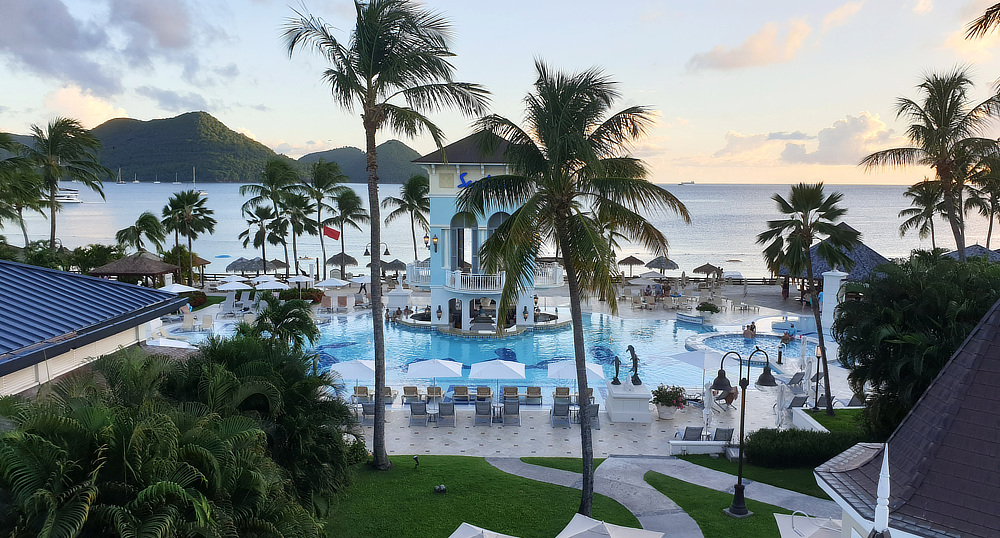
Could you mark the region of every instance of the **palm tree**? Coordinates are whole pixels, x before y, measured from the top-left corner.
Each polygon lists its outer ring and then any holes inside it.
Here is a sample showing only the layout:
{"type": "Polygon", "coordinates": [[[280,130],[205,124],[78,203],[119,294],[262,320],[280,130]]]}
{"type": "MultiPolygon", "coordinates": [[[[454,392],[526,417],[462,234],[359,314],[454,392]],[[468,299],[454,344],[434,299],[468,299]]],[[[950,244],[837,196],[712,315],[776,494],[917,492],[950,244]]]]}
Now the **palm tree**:
{"type": "Polygon", "coordinates": [[[385,221],[387,225],[400,217],[409,216],[411,221],[411,230],[414,252],[414,260],[419,260],[417,248],[416,227],[417,223],[425,231],[429,229],[428,219],[430,210],[429,189],[429,178],[416,174],[403,183],[399,197],[386,197],[382,202],[382,209],[395,209],[386,216],[385,221]]]}
{"type": "Polygon", "coordinates": [[[329,276],[326,263],[325,236],[322,227],[332,224],[332,217],[323,218],[324,209],[332,215],[334,208],[328,204],[326,200],[331,200],[348,187],[344,185],[349,179],[341,170],[337,162],[326,162],[321,159],[312,165],[309,181],[303,183],[303,188],[307,196],[315,202],[316,210],[316,221],[319,228],[319,234],[323,262],[323,280],[329,276]]]}
{"type": "Polygon", "coordinates": [[[258,206],[250,210],[244,209],[243,211],[244,217],[248,225],[248,229],[243,231],[239,234],[238,238],[243,240],[242,244],[245,249],[251,242],[254,248],[260,248],[262,252],[263,266],[264,271],[266,274],[266,245],[268,241],[269,223],[276,217],[272,207],[264,205],[265,206],[258,206]]]}
{"type": "Polygon", "coordinates": [[[100,165],[96,154],[100,149],[102,143],[88,130],[83,128],[77,119],[58,117],[48,123],[44,130],[37,125],[32,125],[32,146],[24,148],[24,155],[40,168],[44,188],[48,196],[50,227],[49,247],[52,252],[56,252],[56,213],[60,208],[56,200],[60,179],[75,179],[104,197],[101,176],[110,176],[110,171],[100,165]]]}
{"type": "MultiPolygon", "coordinates": [[[[42,214],[46,204],[41,200],[42,186],[41,177],[28,166],[10,166],[0,170],[0,229],[4,220],[13,222],[18,225],[23,237],[25,248],[29,243],[24,216],[25,210],[35,211],[42,214]]],[[[3,162],[15,160],[8,159],[3,162]]]]}
{"type": "Polygon", "coordinates": [[[288,220],[292,238],[292,242],[295,274],[300,275],[297,251],[297,236],[305,234],[314,235],[317,231],[318,223],[309,216],[315,211],[315,206],[305,194],[289,193],[282,197],[282,209],[288,220]]]}
{"type": "MultiPolygon", "coordinates": [[[[491,273],[507,272],[498,312],[505,312],[515,306],[519,295],[533,278],[535,260],[543,244],[552,240],[560,251],[569,290],[579,393],[587,393],[586,361],[582,321],[581,296],[595,292],[608,297],[610,311],[617,312],[613,282],[618,270],[614,254],[595,215],[599,215],[623,234],[657,253],[666,253],[667,239],[642,215],[670,209],[689,222],[686,207],[670,193],[646,180],[647,170],[641,161],[627,156],[627,148],[651,126],[654,117],[648,108],[637,105],[611,114],[612,103],[620,96],[615,84],[596,68],[572,75],[553,72],[542,62],[536,62],[535,92],[526,96],[528,125],[523,129],[512,121],[493,114],[477,121],[484,152],[495,151],[503,139],[508,145],[503,157],[511,166],[512,174],[484,178],[463,189],[456,202],[460,209],[483,215],[492,207],[517,207],[482,246],[484,270],[491,273]]],[[[581,401],[581,441],[583,460],[583,493],[579,512],[590,515],[593,497],[592,438],[587,399],[581,401]]]]}
{"type": "MultiPolygon", "coordinates": [[[[295,11],[296,16],[287,20],[284,33],[285,43],[290,57],[299,47],[312,48],[332,64],[322,75],[330,85],[335,100],[349,112],[359,107],[365,132],[371,227],[372,260],[371,264],[373,309],[381,308],[381,289],[377,280],[382,271],[378,245],[381,241],[376,144],[376,133],[384,128],[412,137],[424,132],[429,134],[439,148],[443,144],[443,133],[423,114],[446,107],[456,108],[467,115],[478,114],[484,110],[488,93],[479,85],[452,81],[453,67],[447,59],[454,55],[449,48],[450,26],[444,18],[407,0],[355,0],[356,27],[346,43],[338,39],[324,20],[295,11]]],[[[382,395],[385,384],[385,356],[383,326],[379,319],[373,318],[373,338],[376,367],[375,381],[376,403],[373,449],[375,468],[386,469],[391,467],[385,449],[384,409],[382,395]]]]}
{"type": "Polygon", "coordinates": [[[966,210],[976,209],[980,215],[989,219],[985,248],[989,251],[994,222],[1000,212],[1000,159],[993,157],[987,157],[982,162],[970,179],[974,186],[968,186],[968,195],[965,206],[966,210]]]}
{"type": "MultiPolygon", "coordinates": [[[[846,253],[859,242],[859,233],[852,229],[835,225],[848,210],[837,206],[844,196],[837,191],[825,197],[823,183],[811,184],[800,183],[791,187],[790,195],[787,200],[777,193],[772,196],[779,210],[786,218],[767,222],[768,229],[757,236],[757,244],[765,245],[763,254],[768,267],[774,275],[784,266],[792,276],[804,275],[811,297],[816,297],[814,272],[810,249],[815,241],[821,240],[815,254],[833,267],[839,266],[849,270],[854,262],[846,253]]],[[[828,415],[833,415],[826,351],[818,300],[812,300],[812,308],[817,330],[818,343],[821,353],[828,415]]],[[[838,290],[826,290],[827,294],[835,297],[838,290]]]]}
{"type": "Polygon", "coordinates": [[[180,246],[179,239],[180,233],[183,229],[181,218],[183,211],[183,205],[180,197],[180,193],[173,193],[164,206],[161,213],[162,218],[161,223],[163,225],[165,233],[173,233],[175,237],[175,249],[180,246]]]}
{"type": "Polygon", "coordinates": [[[188,285],[193,285],[193,257],[192,244],[199,234],[206,232],[214,234],[214,227],[217,222],[212,216],[214,211],[205,207],[208,198],[193,190],[176,193],[180,210],[177,216],[181,229],[181,234],[188,239],[188,246],[189,262],[188,285]]]}
{"type": "Polygon", "coordinates": [[[902,210],[897,214],[901,218],[907,218],[899,227],[900,238],[904,236],[909,230],[916,229],[920,240],[930,236],[933,250],[936,246],[933,220],[936,216],[943,215],[944,211],[942,204],[942,193],[940,183],[925,178],[922,182],[912,185],[904,192],[904,196],[911,199],[912,206],[902,210]]]}
{"type": "Polygon", "coordinates": [[[1000,25],[1000,2],[987,8],[982,16],[971,22],[967,27],[966,38],[971,39],[982,37],[1000,25]]]}
{"type": "MultiPolygon", "coordinates": [[[[364,208],[364,204],[360,196],[353,189],[346,189],[337,194],[334,199],[335,215],[332,219],[332,223],[338,226],[340,231],[341,249],[341,278],[343,278],[346,270],[345,258],[345,242],[346,228],[350,227],[362,231],[361,224],[372,222],[368,211],[364,208]]],[[[372,250],[380,250],[376,248],[372,250]]]]}
{"type": "Polygon", "coordinates": [[[259,336],[266,333],[270,338],[288,345],[296,351],[301,351],[307,342],[313,344],[319,338],[320,332],[312,318],[309,304],[305,301],[296,299],[282,302],[274,294],[266,293],[261,298],[263,308],[256,319],[252,328],[254,333],[259,336]]]}
{"type": "Polygon", "coordinates": [[[141,214],[133,225],[120,230],[116,232],[116,242],[123,247],[133,247],[140,251],[144,251],[143,235],[158,249],[162,248],[165,238],[164,228],[161,222],[153,213],[146,211],[141,214]]]}
{"type": "Polygon", "coordinates": [[[955,239],[960,261],[965,261],[965,235],[962,198],[965,183],[981,158],[995,154],[998,149],[996,140],[978,136],[989,126],[995,114],[1000,113],[1000,93],[973,106],[967,93],[973,85],[965,70],[957,69],[944,75],[930,74],[917,87],[924,94],[922,104],[906,98],[900,98],[896,104],[897,117],[906,117],[911,123],[906,132],[913,146],[882,150],[867,156],[860,163],[867,170],[883,167],[901,167],[914,164],[928,166],[934,170],[936,179],[941,185],[944,208],[955,239]]]}
{"type": "MultiPolygon", "coordinates": [[[[289,192],[294,192],[300,189],[300,183],[298,174],[292,165],[287,160],[279,158],[272,158],[267,161],[264,168],[260,184],[249,184],[240,186],[240,195],[251,195],[250,199],[245,202],[243,206],[244,211],[269,203],[274,211],[277,219],[283,218],[282,203],[282,196],[289,192]]],[[[287,234],[287,228],[284,229],[286,233],[282,234],[286,265],[288,261],[287,246],[283,239],[287,234]]]]}

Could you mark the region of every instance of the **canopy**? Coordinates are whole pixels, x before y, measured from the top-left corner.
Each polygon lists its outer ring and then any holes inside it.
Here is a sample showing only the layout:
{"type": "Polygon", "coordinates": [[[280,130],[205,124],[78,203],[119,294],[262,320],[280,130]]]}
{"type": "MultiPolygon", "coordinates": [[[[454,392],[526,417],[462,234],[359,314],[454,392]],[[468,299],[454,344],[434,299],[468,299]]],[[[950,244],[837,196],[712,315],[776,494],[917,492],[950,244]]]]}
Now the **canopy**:
{"type": "Polygon", "coordinates": [[[290,288],[287,284],[274,280],[268,280],[257,284],[256,287],[257,290],[287,290],[290,288]]]}
{"type": "Polygon", "coordinates": [[[578,513],[577,512],[569,523],[555,538],[662,538],[664,533],[615,525],[596,520],[578,513]]]}
{"type": "Polygon", "coordinates": [[[306,282],[313,283],[313,278],[309,276],[301,275],[296,275],[288,278],[286,282],[295,283],[302,283],[306,282]]]}
{"type": "Polygon", "coordinates": [[[697,350],[678,353],[669,357],[694,366],[702,370],[703,377],[702,383],[704,386],[705,380],[705,370],[716,370],[721,365],[723,354],[713,350],[697,350]]]}
{"type": "MultiPolygon", "coordinates": [[[[239,257],[228,264],[225,269],[228,272],[232,272],[245,271],[249,260],[243,257],[239,257]]],[[[258,264],[258,268],[260,267],[258,264]]]]}
{"type": "Polygon", "coordinates": [[[257,283],[259,283],[267,281],[272,281],[276,280],[274,276],[264,274],[266,275],[262,275],[255,277],[252,281],[252,282],[257,283]]]}
{"type": "Polygon", "coordinates": [[[249,278],[239,275],[230,275],[220,280],[224,283],[237,282],[245,281],[249,278]]]}
{"type": "Polygon", "coordinates": [[[692,273],[702,273],[707,275],[719,273],[723,272],[723,268],[721,268],[707,263],[694,269],[692,273]]]}
{"type": "Polygon", "coordinates": [[[342,379],[349,379],[353,378],[357,380],[362,379],[374,379],[375,371],[375,360],[354,360],[331,365],[330,370],[338,373],[342,379]]]}
{"type": "Polygon", "coordinates": [[[323,287],[340,287],[345,286],[350,284],[349,281],[338,279],[332,277],[315,284],[314,286],[318,288],[323,287]]]}
{"type": "MultiPolygon", "coordinates": [[[[576,364],[576,360],[562,360],[553,362],[548,365],[548,378],[557,379],[577,379],[576,364]]],[[[586,364],[587,379],[595,381],[605,379],[603,368],[599,365],[587,362],[586,364]]]]}
{"type": "Polygon", "coordinates": [[[276,258],[268,262],[268,267],[278,269],[285,269],[290,266],[282,260],[276,258]]]}
{"type": "Polygon", "coordinates": [[[517,538],[512,536],[494,532],[463,522],[448,538],[517,538]]]}
{"type": "Polygon", "coordinates": [[[450,359],[445,360],[439,359],[428,359],[414,362],[409,364],[407,368],[407,376],[415,378],[459,377],[462,377],[462,372],[463,364],[450,359]]]}
{"type": "Polygon", "coordinates": [[[525,365],[515,361],[507,361],[500,359],[491,360],[473,364],[471,368],[470,378],[479,379],[525,379],[525,365]]]}
{"type": "Polygon", "coordinates": [[[383,269],[387,271],[393,271],[397,272],[406,270],[406,263],[398,259],[394,259],[393,261],[383,264],[383,269]]]}
{"type": "Polygon", "coordinates": [[[350,279],[350,283],[363,284],[367,284],[371,283],[371,276],[367,275],[359,275],[350,279]]]}
{"type": "Polygon", "coordinates": [[[219,286],[216,289],[219,291],[232,291],[249,290],[254,289],[250,286],[242,282],[230,282],[219,286]]]}
{"type": "Polygon", "coordinates": [[[649,286],[653,286],[657,284],[657,282],[644,278],[636,278],[629,281],[629,285],[634,286],[642,286],[640,287],[649,286]]]}
{"type": "Polygon", "coordinates": [[[663,279],[664,277],[662,274],[655,271],[648,271],[639,275],[640,278],[651,279],[663,279]]]}
{"type": "Polygon", "coordinates": [[[628,256],[618,262],[618,265],[628,265],[630,268],[630,276],[632,275],[633,267],[638,265],[640,266],[644,264],[642,260],[634,256],[628,256]]]}
{"type": "Polygon", "coordinates": [[[197,288],[192,287],[177,283],[174,283],[158,288],[159,290],[168,292],[173,293],[184,293],[188,292],[197,291],[197,288]]]}
{"type": "Polygon", "coordinates": [[[679,268],[677,264],[674,261],[670,260],[665,256],[658,256],[645,265],[647,268],[660,270],[661,275],[664,270],[675,270],[679,268]]]}
{"type": "Polygon", "coordinates": [[[179,266],[166,263],[154,254],[146,252],[140,252],[114,261],[90,271],[89,275],[98,276],[155,276],[174,272],[180,269],[179,266]]]}
{"type": "Polygon", "coordinates": [[[344,253],[339,253],[334,255],[327,259],[326,263],[332,265],[358,266],[358,261],[351,256],[344,253]],[[343,263],[340,261],[343,260],[343,263]]]}

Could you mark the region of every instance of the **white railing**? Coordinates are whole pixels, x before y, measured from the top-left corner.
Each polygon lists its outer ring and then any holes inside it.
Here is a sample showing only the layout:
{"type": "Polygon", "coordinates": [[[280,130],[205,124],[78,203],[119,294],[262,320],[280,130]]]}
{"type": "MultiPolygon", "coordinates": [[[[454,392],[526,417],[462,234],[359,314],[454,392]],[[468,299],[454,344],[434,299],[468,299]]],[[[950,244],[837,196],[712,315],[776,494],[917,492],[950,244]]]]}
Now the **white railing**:
{"type": "Polygon", "coordinates": [[[541,263],[535,266],[534,285],[536,288],[541,287],[550,287],[563,285],[563,269],[559,264],[553,263],[541,263]]]}
{"type": "Polygon", "coordinates": [[[496,274],[477,274],[463,273],[460,271],[451,271],[446,273],[445,287],[460,291],[466,291],[498,293],[502,291],[505,278],[504,273],[496,274]]]}
{"type": "Polygon", "coordinates": [[[430,285],[431,279],[430,262],[414,262],[407,265],[407,283],[410,285],[430,285]]]}

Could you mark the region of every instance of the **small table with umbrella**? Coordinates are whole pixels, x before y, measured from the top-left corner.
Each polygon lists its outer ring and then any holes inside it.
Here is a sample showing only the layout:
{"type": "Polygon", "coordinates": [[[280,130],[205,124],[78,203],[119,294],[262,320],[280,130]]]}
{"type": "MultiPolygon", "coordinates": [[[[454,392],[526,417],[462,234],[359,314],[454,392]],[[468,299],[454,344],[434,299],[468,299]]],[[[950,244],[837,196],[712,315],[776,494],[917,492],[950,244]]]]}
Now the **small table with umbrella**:
{"type": "Polygon", "coordinates": [[[287,282],[296,283],[299,293],[299,299],[301,299],[301,283],[307,282],[312,284],[313,280],[312,277],[301,275],[295,275],[287,279],[287,282]]]}
{"type": "MultiPolygon", "coordinates": [[[[548,366],[547,377],[551,379],[573,379],[575,389],[578,380],[577,376],[576,361],[571,359],[552,362],[548,366]]],[[[600,365],[587,362],[585,364],[587,381],[602,381],[606,379],[603,369],[600,365]]],[[[577,389],[577,402],[575,410],[579,411],[580,394],[577,389]]],[[[578,413],[574,421],[579,421],[578,413]]],[[[573,404],[570,410],[574,410],[573,404]]]]}
{"type": "MultiPolygon", "coordinates": [[[[508,361],[500,359],[496,359],[477,363],[472,365],[469,379],[495,379],[497,382],[497,394],[500,395],[500,379],[507,379],[525,380],[525,372],[525,365],[515,361],[508,361]]],[[[502,420],[502,417],[495,416],[493,421],[502,420]]],[[[494,404],[494,410],[497,411],[498,407],[494,404]]]]}
{"type": "Polygon", "coordinates": [[[645,267],[659,270],[661,276],[665,270],[677,270],[679,267],[674,261],[670,260],[665,256],[658,256],[646,264],[645,267]]]}

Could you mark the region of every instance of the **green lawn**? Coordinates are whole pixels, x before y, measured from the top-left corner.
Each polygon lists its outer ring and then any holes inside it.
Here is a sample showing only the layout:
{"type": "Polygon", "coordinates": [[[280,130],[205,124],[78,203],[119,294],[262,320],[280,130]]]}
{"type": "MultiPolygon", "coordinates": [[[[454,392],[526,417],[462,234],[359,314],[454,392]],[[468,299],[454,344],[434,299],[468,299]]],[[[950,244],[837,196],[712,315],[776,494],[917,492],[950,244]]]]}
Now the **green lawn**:
{"type": "MultiPolygon", "coordinates": [[[[411,456],[397,456],[390,458],[395,468],[388,472],[373,471],[365,465],[357,466],[353,484],[333,499],[332,515],[326,522],[326,534],[331,537],[410,536],[448,536],[464,521],[493,531],[523,537],[552,537],[568,523],[580,505],[580,491],[510,475],[491,466],[482,458],[455,456],[422,456],[416,469],[411,456]],[[432,488],[440,483],[447,486],[447,494],[435,494],[432,488]]],[[[640,527],[636,518],[620,504],[606,497],[595,494],[593,514],[595,518],[620,525],[640,527]]]]}
{"type": "Polygon", "coordinates": [[[831,417],[826,414],[825,410],[821,410],[817,412],[808,412],[810,417],[817,421],[828,430],[832,432],[861,433],[862,429],[859,421],[862,409],[835,409],[835,416],[831,417]]]}
{"type": "MultiPolygon", "coordinates": [[[[755,466],[745,463],[743,469],[743,478],[824,499],[829,499],[828,495],[817,485],[813,473],[813,469],[808,468],[788,469],[774,469],[755,466]]],[[[677,458],[705,467],[730,474],[736,476],[738,472],[738,464],[721,457],[714,458],[708,455],[681,455],[677,458]]]]}
{"type": "Polygon", "coordinates": [[[720,538],[774,536],[780,535],[773,513],[790,514],[788,510],[764,503],[746,499],[747,508],[755,515],[744,519],[737,519],[726,515],[721,511],[732,503],[733,495],[689,483],[651,471],[644,476],[647,483],[671,499],[696,521],[705,538],[720,538]]]}
{"type": "MultiPolygon", "coordinates": [[[[558,469],[582,474],[582,458],[558,457],[521,457],[521,461],[525,463],[558,469]]],[[[593,468],[596,469],[606,458],[593,458],[593,468]]]]}

